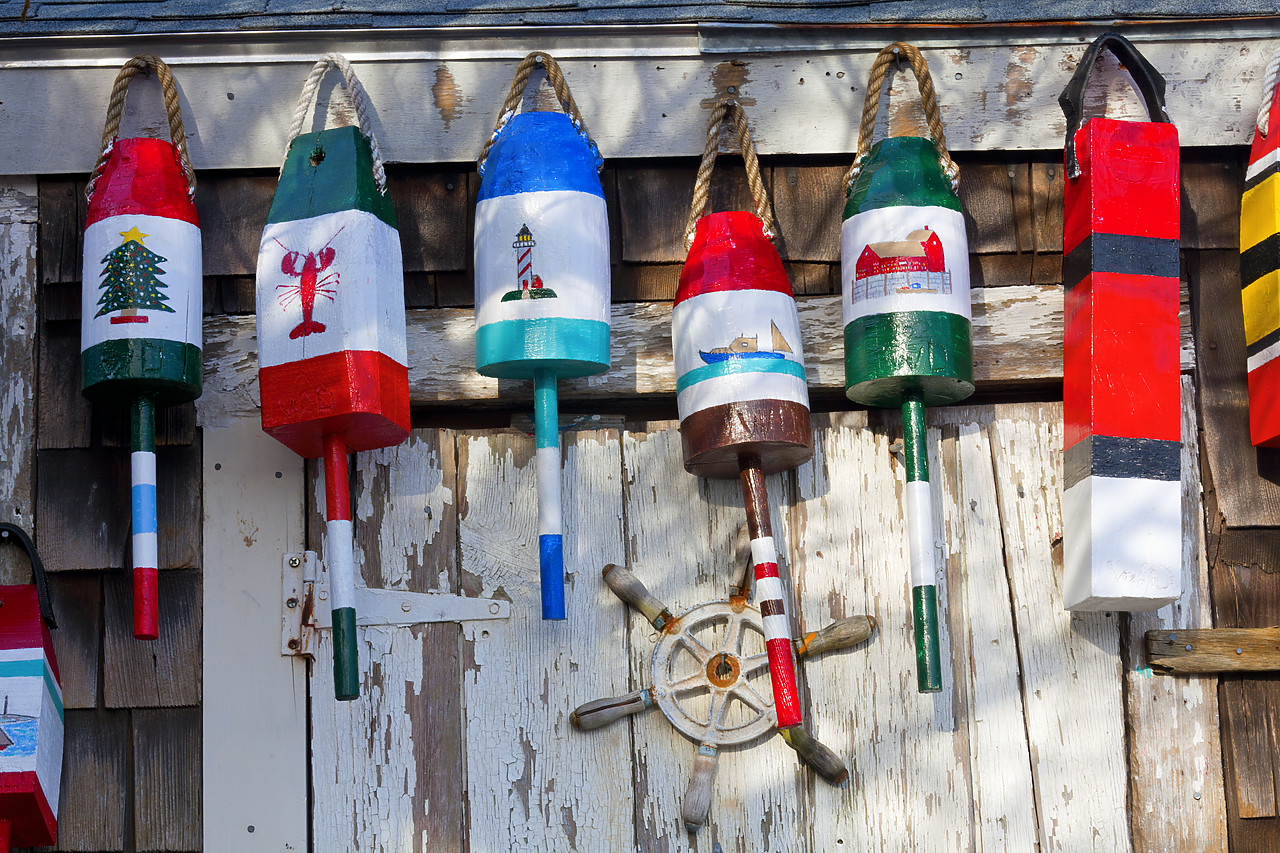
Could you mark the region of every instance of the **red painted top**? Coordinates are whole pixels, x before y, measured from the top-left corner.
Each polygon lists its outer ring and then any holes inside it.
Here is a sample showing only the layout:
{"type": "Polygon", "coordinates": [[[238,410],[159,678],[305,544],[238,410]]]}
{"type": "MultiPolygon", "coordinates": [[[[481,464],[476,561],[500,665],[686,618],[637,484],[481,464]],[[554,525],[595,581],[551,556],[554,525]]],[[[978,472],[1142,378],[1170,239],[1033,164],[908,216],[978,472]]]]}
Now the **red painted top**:
{"type": "Polygon", "coordinates": [[[1064,252],[1068,253],[1092,233],[1099,233],[1170,239],[1180,238],[1179,152],[1176,127],[1169,123],[1122,121],[1095,117],[1087,120],[1076,133],[1076,149],[1082,175],[1066,182],[1064,203],[1065,211],[1064,252]]]}
{"type": "Polygon", "coordinates": [[[1268,114],[1268,134],[1264,137],[1255,126],[1252,144],[1248,163],[1252,164],[1280,148],[1280,82],[1278,82],[1274,93],[1270,110],[1268,114]]]}
{"type": "Polygon", "coordinates": [[[161,139],[140,137],[116,139],[89,201],[86,226],[109,217],[125,214],[143,214],[182,220],[200,227],[196,209],[188,195],[188,187],[177,149],[172,143],[161,139]]]}
{"type": "Polygon", "coordinates": [[[764,234],[761,219],[746,211],[730,211],[710,214],[699,220],[687,259],[682,269],[675,303],[708,292],[735,290],[775,291],[794,296],[777,250],[764,234]]]}
{"type": "Polygon", "coordinates": [[[36,585],[0,585],[0,650],[43,648],[55,677],[61,680],[52,645],[51,636],[40,612],[36,585]]]}

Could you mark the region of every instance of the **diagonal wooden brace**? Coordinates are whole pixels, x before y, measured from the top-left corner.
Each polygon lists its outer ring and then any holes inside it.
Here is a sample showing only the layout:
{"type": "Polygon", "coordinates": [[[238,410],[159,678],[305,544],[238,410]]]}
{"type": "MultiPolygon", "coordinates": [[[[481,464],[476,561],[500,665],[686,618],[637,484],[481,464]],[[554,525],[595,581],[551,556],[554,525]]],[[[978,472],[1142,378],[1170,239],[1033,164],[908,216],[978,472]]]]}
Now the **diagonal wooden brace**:
{"type": "Polygon", "coordinates": [[[1165,630],[1151,630],[1146,633],[1146,644],[1149,664],[1154,671],[1169,674],[1200,674],[1226,672],[1280,672],[1280,627],[1264,628],[1232,628],[1165,630]]]}

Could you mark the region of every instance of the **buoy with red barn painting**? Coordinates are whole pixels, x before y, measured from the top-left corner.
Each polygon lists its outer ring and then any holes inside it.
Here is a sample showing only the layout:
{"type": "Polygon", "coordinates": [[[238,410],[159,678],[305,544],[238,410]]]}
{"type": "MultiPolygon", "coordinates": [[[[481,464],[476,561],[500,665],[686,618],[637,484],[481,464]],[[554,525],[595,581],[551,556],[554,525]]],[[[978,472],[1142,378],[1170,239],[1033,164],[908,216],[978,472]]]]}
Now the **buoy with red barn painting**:
{"type": "Polygon", "coordinates": [[[882,49],[873,64],[860,129],[857,159],[846,178],[847,198],[842,229],[842,284],[845,349],[846,396],[863,405],[901,408],[904,426],[905,494],[918,692],[939,692],[943,685],[938,619],[937,562],[924,407],[957,402],[973,393],[968,245],[962,210],[956,191],[958,170],[947,152],[945,135],[927,64],[915,46],[899,42],[882,49]],[[932,139],[910,136],[887,137],[871,145],[884,79],[892,62],[905,57],[919,84],[921,101],[932,139]]]}
{"type": "MultiPolygon", "coordinates": [[[[798,311],[782,262],[771,241],[773,221],[742,104],[731,98],[719,100],[712,113],[685,237],[687,252],[672,313],[672,335],[680,426],[686,470],[699,476],[740,479],[743,491],[754,577],[763,625],[777,726],[788,744],[827,781],[840,785],[849,775],[840,757],[806,732],[798,694],[786,597],[771,523],[765,476],[801,465],[813,456],[813,441],[798,311]],[[718,149],[721,123],[730,118],[734,123],[757,211],[706,212],[710,179],[718,149]]],[[[717,747],[703,742],[686,801],[686,824],[702,825],[716,763],[717,747]]]]}
{"type": "Polygon", "coordinates": [[[1181,591],[1181,422],[1179,305],[1180,297],[1180,164],[1177,132],[1164,107],[1164,80],[1129,41],[1116,33],[1105,33],[1090,45],[1059,101],[1067,118],[1063,280],[1065,285],[1064,390],[1063,605],[1070,610],[1154,610],[1179,598],[1181,591]],[[1120,121],[1097,116],[1082,120],[1084,92],[1101,51],[1109,50],[1130,74],[1147,107],[1151,121],[1120,121]]]}
{"type": "Polygon", "coordinates": [[[367,96],[345,57],[332,52],[317,62],[308,76],[290,131],[287,152],[260,245],[256,289],[261,415],[264,430],[303,457],[322,459],[325,485],[326,531],[322,556],[331,581],[335,696],[341,701],[358,698],[360,685],[356,630],[354,543],[348,469],[350,453],[397,445],[408,436],[410,424],[402,256],[394,213],[377,144],[369,125],[367,96]],[[300,133],[319,86],[330,66],[339,70],[358,125],[300,133]]]}
{"type": "Polygon", "coordinates": [[[88,185],[81,310],[82,392],[96,403],[127,402],[130,406],[133,616],[134,637],[152,641],[159,635],[157,477],[155,446],[156,407],[186,403],[200,396],[202,384],[202,264],[199,220],[192,199],[196,182],[187,151],[176,84],[166,63],[154,56],[138,56],[123,65],[114,84],[98,160],[88,185]],[[171,141],[152,138],[117,138],[129,83],[136,74],[156,74],[164,95],[171,141]]]}
{"type": "Polygon", "coordinates": [[[475,241],[476,368],[482,375],[534,380],[535,465],[538,501],[538,540],[542,619],[565,619],[565,565],[561,510],[561,464],[557,394],[557,379],[587,376],[607,370],[610,363],[610,272],[607,210],[598,171],[604,165],[595,143],[591,140],[558,63],[546,53],[534,52],[520,62],[495,129],[479,159],[481,182],[476,208],[475,241]],[[517,113],[532,73],[543,69],[564,112],[536,111],[517,113]]]}
{"type": "Polygon", "coordinates": [[[56,626],[43,565],[28,534],[13,524],[0,523],[0,541],[20,545],[31,561],[34,584],[0,586],[0,853],[7,853],[12,848],[46,847],[56,843],[64,738],[64,711],[60,677],[49,630],[56,626]]]}

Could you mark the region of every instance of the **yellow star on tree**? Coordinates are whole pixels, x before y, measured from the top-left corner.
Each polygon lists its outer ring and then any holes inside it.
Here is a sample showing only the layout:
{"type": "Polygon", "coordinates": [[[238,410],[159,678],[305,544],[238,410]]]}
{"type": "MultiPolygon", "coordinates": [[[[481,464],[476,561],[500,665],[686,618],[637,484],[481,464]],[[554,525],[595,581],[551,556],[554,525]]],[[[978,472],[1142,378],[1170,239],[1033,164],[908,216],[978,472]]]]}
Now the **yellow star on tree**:
{"type": "Polygon", "coordinates": [[[144,244],[143,238],[150,236],[141,232],[136,225],[128,231],[124,232],[119,232],[122,237],[122,244],[131,240],[140,244],[144,244]]]}

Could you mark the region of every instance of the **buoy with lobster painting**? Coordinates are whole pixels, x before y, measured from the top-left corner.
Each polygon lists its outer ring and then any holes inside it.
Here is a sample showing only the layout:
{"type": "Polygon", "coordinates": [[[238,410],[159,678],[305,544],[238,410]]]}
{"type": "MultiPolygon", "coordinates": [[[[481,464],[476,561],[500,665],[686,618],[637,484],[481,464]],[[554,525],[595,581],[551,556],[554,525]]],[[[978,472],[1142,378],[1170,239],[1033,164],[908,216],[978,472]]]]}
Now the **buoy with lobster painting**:
{"type": "Polygon", "coordinates": [[[88,185],[81,310],[82,392],[96,403],[127,402],[130,406],[133,615],[134,637],[152,641],[159,635],[157,480],[155,446],[155,415],[157,407],[188,402],[200,396],[202,384],[202,264],[199,220],[193,202],[195,179],[188,156],[176,85],[167,64],[153,56],[138,56],[126,63],[116,77],[97,164],[88,185]],[[117,138],[129,82],[137,73],[154,71],[163,90],[172,142],[154,138],[117,138]]]}
{"type": "Polygon", "coordinates": [[[410,425],[402,258],[396,221],[376,143],[368,125],[366,95],[345,57],[331,53],[316,63],[307,80],[290,133],[288,149],[259,249],[256,290],[262,425],[265,431],[303,457],[323,459],[327,527],[322,557],[331,582],[335,697],[343,701],[358,697],[360,682],[356,634],[354,542],[348,476],[349,453],[397,445],[407,437],[410,425]],[[345,126],[304,134],[300,132],[321,80],[331,65],[339,69],[360,126],[345,126]]]}
{"type": "Polygon", "coordinates": [[[542,619],[565,619],[565,577],[561,503],[561,463],[557,395],[557,379],[592,375],[608,369],[610,362],[610,279],[608,217],[598,170],[604,165],[595,143],[591,140],[557,62],[545,53],[530,53],[519,65],[495,130],[479,158],[480,183],[475,222],[476,367],[482,375],[533,380],[540,583],[542,619]],[[538,111],[516,113],[532,72],[543,69],[564,112],[538,111]]]}

